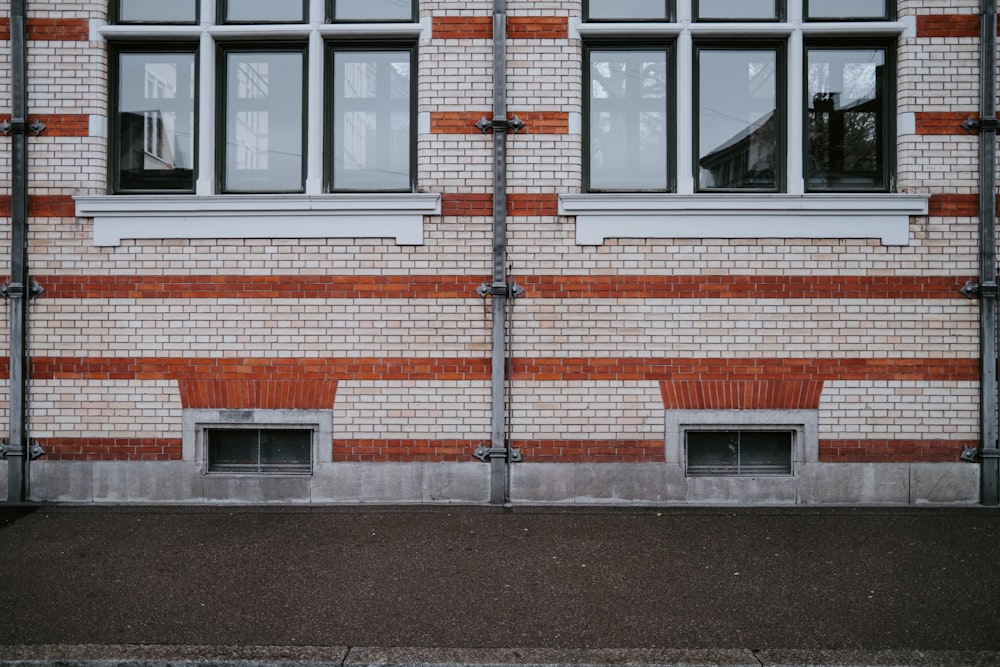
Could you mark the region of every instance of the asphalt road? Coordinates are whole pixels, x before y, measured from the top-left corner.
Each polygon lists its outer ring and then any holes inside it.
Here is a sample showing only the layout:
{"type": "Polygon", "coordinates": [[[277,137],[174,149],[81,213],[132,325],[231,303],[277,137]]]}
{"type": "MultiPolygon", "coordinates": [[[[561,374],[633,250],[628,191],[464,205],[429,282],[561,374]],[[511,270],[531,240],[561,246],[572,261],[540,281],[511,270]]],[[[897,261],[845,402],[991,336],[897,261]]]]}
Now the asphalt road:
{"type": "Polygon", "coordinates": [[[578,508],[404,507],[156,507],[48,506],[26,509],[0,505],[0,648],[27,645],[323,646],[555,649],[667,649],[1000,651],[1000,509],[860,509],[578,508]]]}

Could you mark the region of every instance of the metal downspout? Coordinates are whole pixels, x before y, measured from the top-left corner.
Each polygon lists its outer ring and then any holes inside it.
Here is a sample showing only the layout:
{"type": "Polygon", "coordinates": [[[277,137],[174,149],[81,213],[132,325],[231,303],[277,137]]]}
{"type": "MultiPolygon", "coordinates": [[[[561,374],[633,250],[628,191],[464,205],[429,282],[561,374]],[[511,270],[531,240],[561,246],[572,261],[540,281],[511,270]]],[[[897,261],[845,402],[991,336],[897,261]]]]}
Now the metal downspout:
{"type": "Polygon", "coordinates": [[[981,30],[980,34],[981,48],[981,91],[979,117],[979,143],[980,180],[979,185],[980,248],[979,269],[980,277],[981,405],[981,503],[985,505],[1000,505],[1000,452],[998,448],[997,345],[997,305],[996,210],[996,38],[997,32],[996,0],[982,0],[981,30]]]}
{"type": "Polygon", "coordinates": [[[10,426],[9,440],[4,449],[8,463],[8,502],[25,502],[29,494],[27,407],[28,371],[27,336],[28,332],[27,311],[30,296],[27,260],[28,196],[27,123],[27,91],[26,0],[12,0],[10,24],[12,105],[9,131],[12,139],[11,212],[11,275],[7,290],[10,320],[10,356],[9,360],[10,426]]]}

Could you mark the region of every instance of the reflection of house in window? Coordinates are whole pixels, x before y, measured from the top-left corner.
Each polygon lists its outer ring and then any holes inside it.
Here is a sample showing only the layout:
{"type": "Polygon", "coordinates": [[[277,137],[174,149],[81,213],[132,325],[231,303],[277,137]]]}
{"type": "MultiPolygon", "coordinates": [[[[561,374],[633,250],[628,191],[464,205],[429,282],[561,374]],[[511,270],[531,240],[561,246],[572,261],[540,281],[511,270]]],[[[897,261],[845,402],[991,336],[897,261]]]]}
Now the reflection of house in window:
{"type": "Polygon", "coordinates": [[[776,187],[775,149],[776,143],[776,123],[775,112],[764,116],[702,158],[699,163],[702,170],[700,181],[702,187],[711,188],[771,189],[776,187]]]}
{"type": "MultiPolygon", "coordinates": [[[[269,137],[269,114],[266,110],[240,110],[235,113],[236,126],[235,131],[236,154],[235,152],[236,168],[243,170],[253,170],[268,169],[269,137]]],[[[269,62],[242,62],[238,64],[237,81],[237,96],[239,100],[267,99],[270,93],[269,74],[269,62]]],[[[241,105],[246,109],[248,105],[241,105]]]]}

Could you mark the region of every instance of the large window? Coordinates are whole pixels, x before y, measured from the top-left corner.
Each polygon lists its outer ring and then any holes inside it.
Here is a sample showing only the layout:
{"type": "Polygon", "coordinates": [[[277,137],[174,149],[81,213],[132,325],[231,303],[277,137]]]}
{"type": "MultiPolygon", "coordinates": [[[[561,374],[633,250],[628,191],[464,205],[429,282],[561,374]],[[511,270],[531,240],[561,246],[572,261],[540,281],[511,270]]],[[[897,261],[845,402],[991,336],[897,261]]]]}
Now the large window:
{"type": "Polygon", "coordinates": [[[113,194],[150,193],[249,195],[260,193],[321,194],[325,192],[413,192],[415,188],[415,46],[422,29],[415,21],[417,4],[410,0],[171,0],[112,0],[110,15],[117,24],[104,32],[111,45],[109,189],[113,194]],[[307,22],[324,15],[327,23],[307,22]]]}
{"type": "Polygon", "coordinates": [[[680,0],[673,2],[601,2],[589,0],[585,22],[579,29],[584,42],[585,144],[585,191],[593,193],[628,192],[668,192],[684,194],[758,192],[797,194],[812,192],[890,192],[894,186],[895,140],[895,38],[903,28],[901,23],[888,24],[896,8],[890,0],[680,0]]]}
{"type": "Polygon", "coordinates": [[[312,431],[308,429],[270,428],[211,428],[204,431],[206,458],[206,469],[208,473],[287,474],[310,474],[312,467],[312,431]]]}

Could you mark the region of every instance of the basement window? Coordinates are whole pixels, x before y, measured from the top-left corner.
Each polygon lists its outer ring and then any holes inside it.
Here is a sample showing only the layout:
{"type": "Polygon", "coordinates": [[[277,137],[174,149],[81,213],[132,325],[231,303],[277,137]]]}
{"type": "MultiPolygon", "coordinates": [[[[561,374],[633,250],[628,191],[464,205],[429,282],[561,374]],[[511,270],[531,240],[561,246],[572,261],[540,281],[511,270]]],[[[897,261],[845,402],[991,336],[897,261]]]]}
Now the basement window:
{"type": "Polygon", "coordinates": [[[795,431],[789,430],[687,430],[685,434],[685,462],[686,474],[690,477],[721,476],[753,477],[762,476],[791,476],[793,472],[792,462],[794,457],[795,431]]]}
{"type": "Polygon", "coordinates": [[[302,428],[207,428],[204,433],[207,468],[208,473],[290,474],[311,474],[313,430],[302,428]]]}

